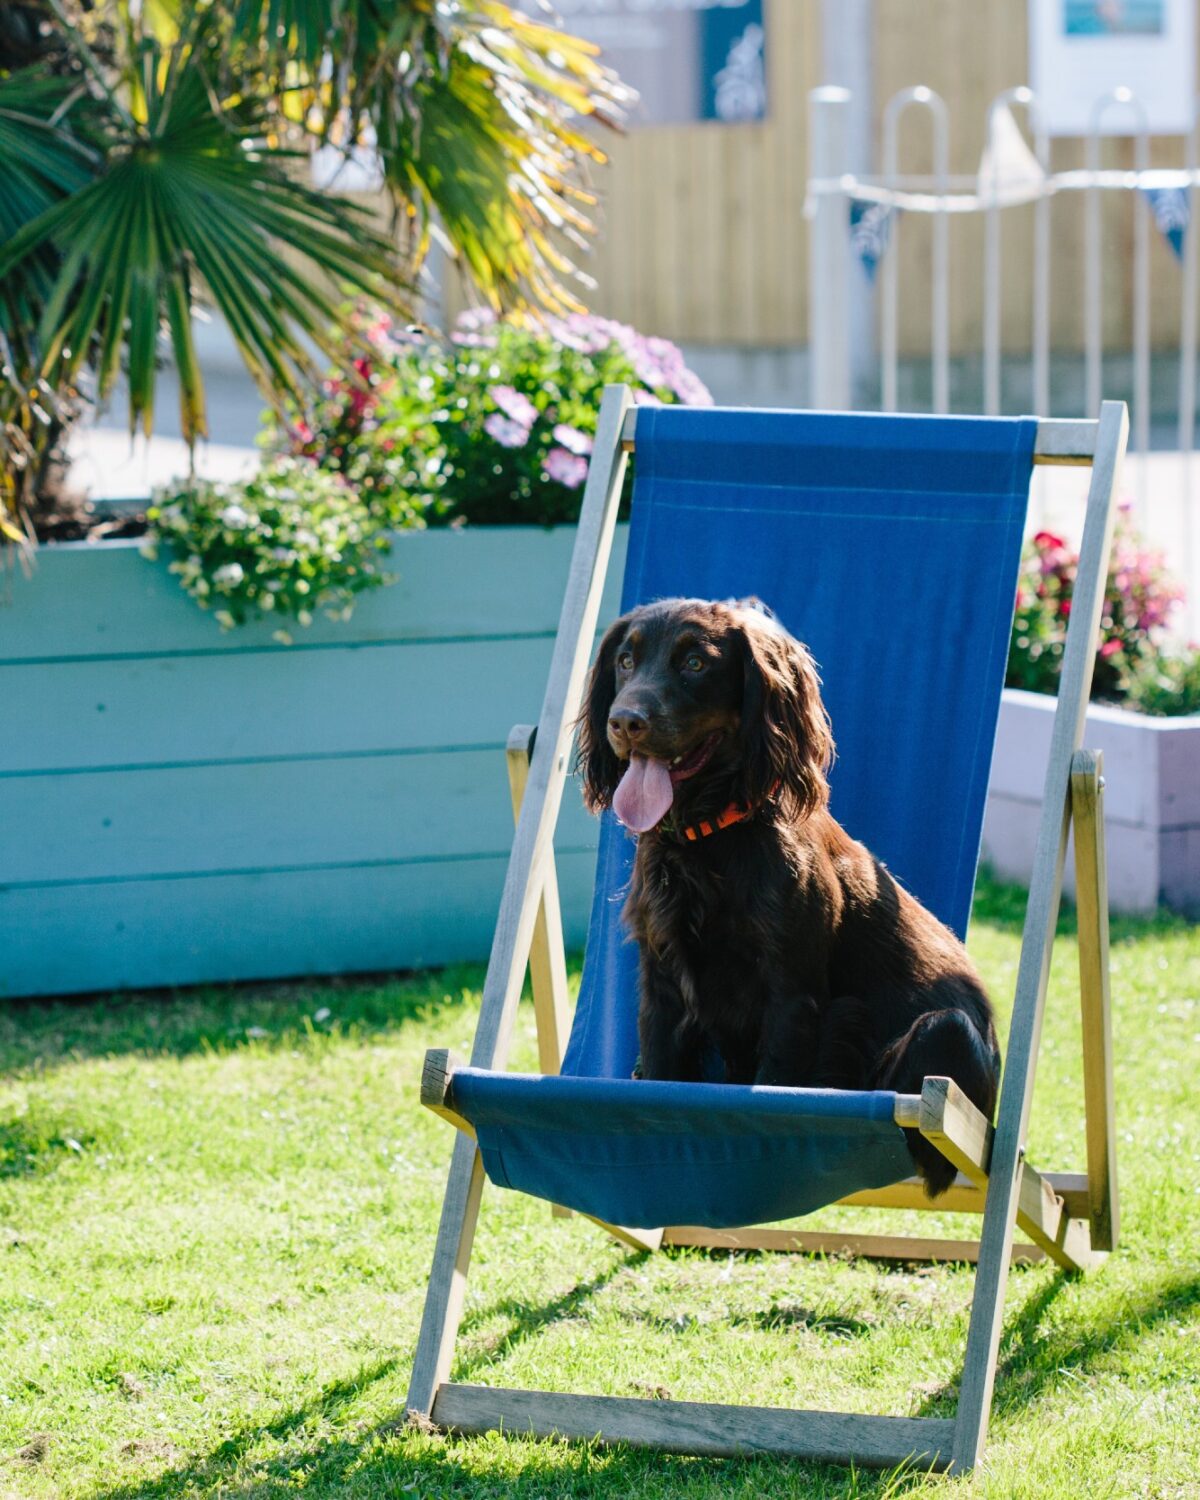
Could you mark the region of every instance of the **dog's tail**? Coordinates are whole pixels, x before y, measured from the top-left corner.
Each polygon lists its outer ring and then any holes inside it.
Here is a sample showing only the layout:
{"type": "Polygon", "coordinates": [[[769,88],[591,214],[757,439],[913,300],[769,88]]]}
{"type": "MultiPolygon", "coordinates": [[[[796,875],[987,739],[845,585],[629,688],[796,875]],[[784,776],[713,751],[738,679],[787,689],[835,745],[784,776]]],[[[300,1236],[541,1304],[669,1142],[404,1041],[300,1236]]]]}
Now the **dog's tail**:
{"type": "MultiPolygon", "coordinates": [[[[999,1058],[967,1014],[959,1008],[928,1011],[918,1016],[906,1033],[894,1042],[879,1060],[872,1086],[902,1093],[919,1093],[926,1076],[949,1076],[990,1121],[996,1102],[999,1078],[999,1058]]],[[[909,1152],[931,1198],[948,1190],[956,1175],[956,1167],[916,1130],[905,1130],[909,1152]]]]}

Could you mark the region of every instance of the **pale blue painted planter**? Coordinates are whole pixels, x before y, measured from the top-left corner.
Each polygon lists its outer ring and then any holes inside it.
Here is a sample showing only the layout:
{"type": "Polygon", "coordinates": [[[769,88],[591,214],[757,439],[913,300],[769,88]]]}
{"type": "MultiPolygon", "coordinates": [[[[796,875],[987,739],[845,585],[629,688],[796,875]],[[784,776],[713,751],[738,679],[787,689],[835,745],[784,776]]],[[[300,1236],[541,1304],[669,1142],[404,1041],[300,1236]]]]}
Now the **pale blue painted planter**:
{"type": "MultiPolygon", "coordinates": [[[[537,720],[573,541],[572,529],[484,529],[401,534],[389,564],[400,581],[361,600],[349,624],[320,621],[282,648],[264,624],[222,634],[160,564],[141,559],[135,542],[43,547],[33,577],[0,581],[0,995],[45,994],[424,966],[487,956],[513,829],[503,749],[511,724],[537,720]]],[[[568,943],[582,943],[592,882],[596,829],[569,788],[559,826],[558,865],[568,943]]],[[[625,540],[621,533],[601,620],[615,615],[625,540]]]]}

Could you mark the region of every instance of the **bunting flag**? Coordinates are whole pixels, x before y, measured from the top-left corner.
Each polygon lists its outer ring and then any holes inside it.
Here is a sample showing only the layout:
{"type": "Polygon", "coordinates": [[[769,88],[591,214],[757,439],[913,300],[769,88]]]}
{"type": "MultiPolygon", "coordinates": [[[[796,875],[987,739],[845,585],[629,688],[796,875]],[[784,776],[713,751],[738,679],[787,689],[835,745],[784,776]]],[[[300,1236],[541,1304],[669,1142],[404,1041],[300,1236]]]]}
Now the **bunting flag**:
{"type": "Polygon", "coordinates": [[[1142,190],[1150,206],[1156,225],[1170,246],[1177,259],[1182,261],[1186,236],[1190,222],[1190,203],[1188,190],[1181,187],[1143,187],[1142,190]]]}
{"type": "Polygon", "coordinates": [[[869,281],[874,282],[877,265],[884,255],[889,244],[893,217],[901,211],[889,205],[872,201],[850,198],[850,235],[852,247],[859,257],[869,281]]]}
{"type": "Polygon", "coordinates": [[[977,180],[977,194],[985,205],[995,204],[1002,207],[1033,201],[1045,194],[1046,174],[1041,164],[1026,142],[1009,107],[1005,104],[998,107],[991,118],[989,137],[982,154],[977,180]]]}

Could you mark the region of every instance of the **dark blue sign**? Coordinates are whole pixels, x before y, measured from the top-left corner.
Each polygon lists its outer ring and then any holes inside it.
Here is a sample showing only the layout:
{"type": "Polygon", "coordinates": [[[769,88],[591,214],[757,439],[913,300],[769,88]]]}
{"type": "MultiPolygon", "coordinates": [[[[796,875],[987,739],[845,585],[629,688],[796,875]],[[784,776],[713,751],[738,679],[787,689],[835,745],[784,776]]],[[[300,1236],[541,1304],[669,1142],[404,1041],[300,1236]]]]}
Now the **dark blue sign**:
{"type": "Polygon", "coordinates": [[[554,8],[564,29],[601,46],[603,58],[640,97],[630,114],[630,124],[760,121],[766,117],[766,75],[763,0],[554,0],[554,8]]]}

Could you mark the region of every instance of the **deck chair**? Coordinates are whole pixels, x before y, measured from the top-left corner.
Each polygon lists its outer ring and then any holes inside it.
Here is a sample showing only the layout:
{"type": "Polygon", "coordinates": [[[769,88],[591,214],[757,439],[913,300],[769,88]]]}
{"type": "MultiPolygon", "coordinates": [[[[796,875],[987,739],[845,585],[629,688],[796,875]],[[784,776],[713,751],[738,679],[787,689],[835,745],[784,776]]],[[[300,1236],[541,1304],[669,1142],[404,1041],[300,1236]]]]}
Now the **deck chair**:
{"type": "Polygon", "coordinates": [[[720,1456],[758,1451],[871,1465],[971,1469],[985,1442],[1015,1227],[1062,1267],[1082,1271],[1116,1244],[1117,1214],[1108,983],[1108,940],[1100,757],[1080,748],[1128,420],[1123,403],[1105,403],[1098,421],[1078,422],[637,407],[623,386],[606,391],[544,704],[536,732],[516,730],[508,754],[519,817],[469,1067],[441,1048],[427,1054],[421,1100],[458,1129],[408,1399],[410,1411],[461,1433],[501,1429],[720,1456]],[[672,594],[764,598],[819,661],[840,755],[831,780],[833,813],[941,918],[963,934],[971,903],[1032,464],[1093,466],[995,1130],[948,1079],[927,1078],[919,1096],[636,1080],[636,954],[620,932],[620,899],[632,860],[632,841],[605,815],[582,985],[565,1057],[566,977],[552,846],[630,451],[637,471],[622,607],[672,594]],[[452,1383],[449,1374],[485,1177],[589,1216],[637,1249],[674,1245],[852,1252],[914,1259],[977,1260],[974,1298],[956,1417],[911,1418],[510,1390],[452,1383]],[[1087,1173],[1039,1174],[1023,1155],[1069,826],[1074,822],[1084,1034],[1087,1173]],[[979,1242],[757,1228],[834,1202],[928,1208],[903,1145],[901,1127],[920,1130],[960,1171],[937,1207],[982,1213],[979,1242]],[[538,1011],[541,1076],[505,1072],[527,961],[538,1011]]]}

